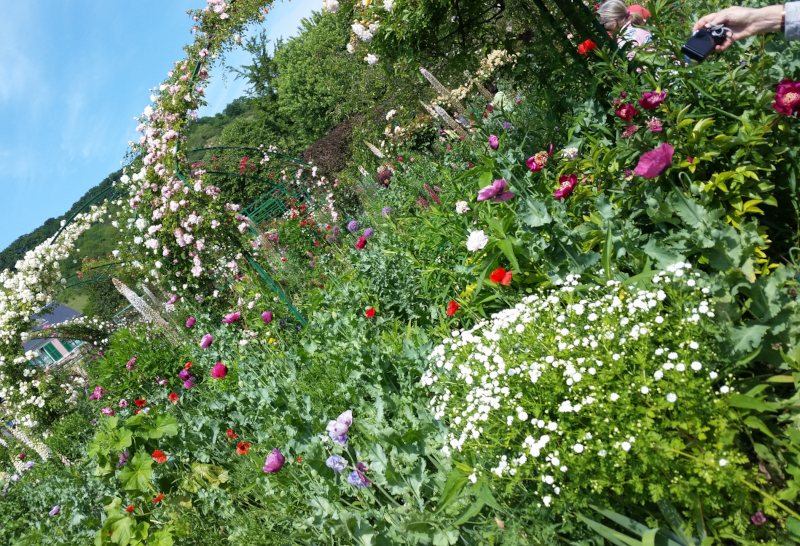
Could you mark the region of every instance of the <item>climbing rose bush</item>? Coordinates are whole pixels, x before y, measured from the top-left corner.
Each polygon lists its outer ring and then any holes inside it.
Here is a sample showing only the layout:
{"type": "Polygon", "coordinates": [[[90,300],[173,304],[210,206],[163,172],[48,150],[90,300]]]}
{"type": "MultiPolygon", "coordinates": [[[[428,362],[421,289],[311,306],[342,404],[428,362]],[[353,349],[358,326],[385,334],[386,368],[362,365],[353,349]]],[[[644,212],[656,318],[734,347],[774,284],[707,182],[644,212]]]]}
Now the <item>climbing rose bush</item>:
{"type": "Polygon", "coordinates": [[[737,517],[720,511],[738,505],[745,514],[754,512],[744,495],[737,498],[737,484],[750,477],[737,464],[748,462],[726,435],[728,403],[733,390],[717,370],[720,363],[713,338],[715,327],[703,275],[694,271],[689,264],[679,263],[658,275],[643,289],[611,280],[605,285],[585,286],[580,275],[571,276],[556,290],[537,293],[469,329],[455,331],[428,356],[431,363],[420,384],[434,394],[429,404],[436,418],[444,420],[452,427],[441,452],[458,459],[479,453],[471,481],[490,473],[536,491],[543,505],[559,511],[608,501],[609,495],[623,495],[634,504],[666,498],[690,508],[700,495],[709,516],[737,517]]]}

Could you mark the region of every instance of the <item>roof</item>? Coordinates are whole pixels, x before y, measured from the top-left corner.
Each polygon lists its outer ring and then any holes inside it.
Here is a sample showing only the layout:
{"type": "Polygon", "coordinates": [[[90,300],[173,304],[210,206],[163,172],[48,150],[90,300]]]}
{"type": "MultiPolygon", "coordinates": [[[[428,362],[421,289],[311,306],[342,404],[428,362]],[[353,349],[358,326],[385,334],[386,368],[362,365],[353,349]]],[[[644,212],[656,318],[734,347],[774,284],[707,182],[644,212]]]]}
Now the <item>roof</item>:
{"type": "MultiPolygon", "coordinates": [[[[44,312],[39,315],[33,315],[34,320],[36,320],[36,325],[32,331],[35,332],[43,329],[45,326],[57,324],[73,319],[83,314],[74,309],[59,303],[55,303],[45,309],[53,311],[50,313],[44,312]]],[[[25,351],[36,350],[45,345],[50,340],[46,339],[35,339],[27,342],[23,346],[25,351]]]]}

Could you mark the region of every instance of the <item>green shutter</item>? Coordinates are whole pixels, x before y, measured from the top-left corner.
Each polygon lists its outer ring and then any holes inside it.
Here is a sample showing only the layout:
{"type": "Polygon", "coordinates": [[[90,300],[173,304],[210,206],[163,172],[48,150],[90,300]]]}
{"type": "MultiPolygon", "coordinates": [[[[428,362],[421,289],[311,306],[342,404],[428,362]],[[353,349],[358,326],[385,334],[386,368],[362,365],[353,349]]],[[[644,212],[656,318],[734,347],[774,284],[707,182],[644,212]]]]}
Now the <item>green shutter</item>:
{"type": "Polygon", "coordinates": [[[56,362],[60,360],[64,356],[53,346],[52,342],[51,342],[44,346],[44,351],[56,362]]]}

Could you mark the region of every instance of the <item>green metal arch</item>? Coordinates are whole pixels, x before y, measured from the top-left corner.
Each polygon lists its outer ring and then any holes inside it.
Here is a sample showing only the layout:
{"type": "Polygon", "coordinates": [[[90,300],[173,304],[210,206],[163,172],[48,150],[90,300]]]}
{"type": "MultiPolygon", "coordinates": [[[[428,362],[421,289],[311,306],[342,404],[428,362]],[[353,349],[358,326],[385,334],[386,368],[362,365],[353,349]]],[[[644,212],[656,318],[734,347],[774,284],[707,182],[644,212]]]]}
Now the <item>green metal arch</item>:
{"type": "Polygon", "coordinates": [[[78,215],[84,211],[88,207],[97,201],[99,198],[113,190],[116,191],[116,189],[114,186],[110,186],[110,187],[91,198],[71,216],[63,226],[58,231],[52,240],[51,244],[55,242],[68,225],[70,225],[78,215]]]}

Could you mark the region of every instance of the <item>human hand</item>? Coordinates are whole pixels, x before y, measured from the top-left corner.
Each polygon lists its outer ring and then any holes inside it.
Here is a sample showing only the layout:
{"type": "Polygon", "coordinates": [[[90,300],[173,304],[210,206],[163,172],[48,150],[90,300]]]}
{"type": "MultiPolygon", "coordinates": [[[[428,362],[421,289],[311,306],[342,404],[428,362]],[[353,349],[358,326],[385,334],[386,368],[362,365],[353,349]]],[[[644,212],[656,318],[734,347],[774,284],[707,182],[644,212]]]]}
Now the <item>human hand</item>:
{"type": "Polygon", "coordinates": [[[776,5],[758,9],[735,6],[704,16],[695,23],[692,31],[697,31],[704,27],[709,28],[713,25],[722,24],[731,30],[722,44],[716,46],[716,51],[721,52],[728,48],[736,41],[755,35],[781,30],[783,5],[776,5]]]}

